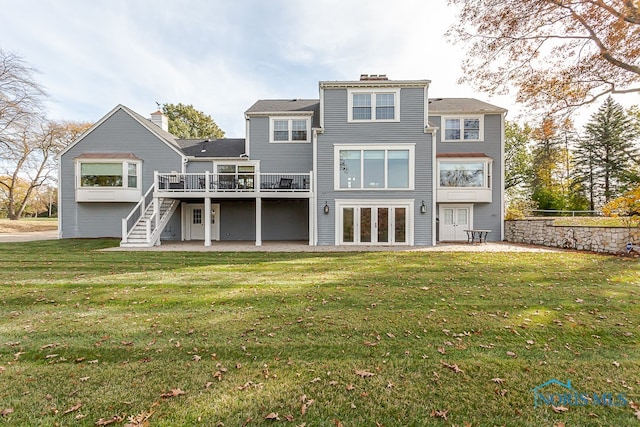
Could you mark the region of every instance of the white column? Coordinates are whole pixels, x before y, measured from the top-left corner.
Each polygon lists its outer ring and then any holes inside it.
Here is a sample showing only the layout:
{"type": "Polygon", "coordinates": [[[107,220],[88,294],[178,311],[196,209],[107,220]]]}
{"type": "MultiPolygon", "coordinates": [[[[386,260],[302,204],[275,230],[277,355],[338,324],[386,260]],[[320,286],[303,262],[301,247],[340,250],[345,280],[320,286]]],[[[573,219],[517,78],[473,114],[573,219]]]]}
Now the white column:
{"type": "Polygon", "coordinates": [[[211,246],[211,198],[205,196],[204,200],[205,212],[204,218],[205,224],[205,235],[204,246],[211,246]]]}
{"type": "Polygon", "coordinates": [[[258,246],[262,246],[262,231],[261,222],[262,224],[261,215],[262,207],[261,198],[259,197],[257,198],[256,199],[256,226],[255,224],[256,236],[255,245],[258,246]]]}
{"type": "Polygon", "coordinates": [[[315,196],[308,199],[309,209],[309,219],[308,217],[309,225],[309,246],[313,246],[316,244],[314,240],[315,221],[316,215],[316,209],[315,196]]]}

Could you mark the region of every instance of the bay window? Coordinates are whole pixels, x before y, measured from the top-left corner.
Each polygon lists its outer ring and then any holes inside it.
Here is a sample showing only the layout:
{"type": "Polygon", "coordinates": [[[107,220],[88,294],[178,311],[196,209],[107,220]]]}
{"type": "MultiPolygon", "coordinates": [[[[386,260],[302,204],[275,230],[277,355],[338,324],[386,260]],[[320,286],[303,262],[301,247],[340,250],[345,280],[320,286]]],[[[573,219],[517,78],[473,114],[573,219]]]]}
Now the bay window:
{"type": "Polygon", "coordinates": [[[437,202],[492,202],[492,159],[488,157],[481,157],[476,157],[461,158],[445,157],[439,158],[437,164],[437,202]]]}
{"type": "Polygon", "coordinates": [[[118,153],[106,154],[86,153],[76,158],[76,200],[81,202],[102,201],[125,202],[138,201],[141,196],[141,160],[131,153],[118,153]]]}

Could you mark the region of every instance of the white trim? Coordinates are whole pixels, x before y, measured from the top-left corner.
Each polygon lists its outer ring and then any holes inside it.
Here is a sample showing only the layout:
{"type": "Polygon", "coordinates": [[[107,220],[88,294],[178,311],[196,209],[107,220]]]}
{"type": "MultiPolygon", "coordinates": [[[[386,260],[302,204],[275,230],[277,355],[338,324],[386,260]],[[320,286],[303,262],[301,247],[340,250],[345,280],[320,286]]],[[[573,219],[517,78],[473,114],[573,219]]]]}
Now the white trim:
{"type": "Polygon", "coordinates": [[[288,144],[303,143],[311,143],[311,118],[308,116],[269,116],[269,142],[277,144],[280,143],[288,144]],[[288,140],[274,140],[274,122],[277,121],[288,121],[288,140]],[[306,140],[293,140],[292,137],[293,129],[292,122],[295,120],[302,121],[304,120],[306,124],[306,140]]]}
{"type": "MultiPolygon", "coordinates": [[[[357,245],[389,245],[414,246],[414,216],[415,199],[334,199],[334,222],[335,226],[334,241],[336,245],[346,245],[350,246],[357,245]],[[377,208],[406,208],[405,227],[405,232],[406,242],[395,243],[391,232],[389,235],[389,242],[357,242],[357,238],[355,242],[342,242],[343,222],[342,210],[349,207],[360,208],[364,207],[377,208]]],[[[354,216],[354,237],[360,235],[360,230],[359,219],[354,216]]],[[[390,217],[389,223],[389,227],[392,231],[394,228],[392,219],[390,217]]]]}
{"type": "Polygon", "coordinates": [[[501,127],[500,150],[501,155],[500,162],[501,171],[500,178],[500,195],[499,199],[500,207],[500,225],[500,240],[503,241],[505,237],[504,236],[505,205],[505,161],[505,120],[506,112],[501,115],[501,127]]]}
{"type": "Polygon", "coordinates": [[[212,210],[211,197],[205,197],[204,200],[204,246],[206,247],[211,246],[211,224],[212,210]]]}
{"type": "MultiPolygon", "coordinates": [[[[415,154],[415,143],[407,144],[334,144],[334,191],[410,191],[415,189],[415,165],[416,161],[415,154]],[[385,154],[385,187],[377,188],[366,188],[362,187],[356,188],[340,188],[340,150],[359,150],[363,151],[372,150],[384,150],[385,152],[391,150],[409,150],[408,168],[409,180],[407,188],[390,188],[386,187],[386,183],[388,182],[387,169],[388,162],[385,154]]],[[[362,166],[360,172],[361,173],[360,182],[363,183],[364,168],[362,166]]],[[[361,157],[361,162],[364,160],[361,157]]]]}
{"type": "Polygon", "coordinates": [[[61,165],[62,161],[58,160],[57,165],[58,181],[58,185],[56,194],[57,198],[57,212],[58,234],[58,239],[61,239],[63,237],[62,220],[62,176],[61,171],[62,173],[61,165]]]}
{"type": "Polygon", "coordinates": [[[442,131],[441,134],[442,142],[484,142],[485,138],[484,130],[484,126],[485,116],[481,114],[457,114],[453,115],[441,115],[441,127],[442,131]],[[479,119],[479,139],[464,139],[464,119],[479,119]],[[446,139],[446,119],[455,119],[460,120],[460,139],[446,139]]]}
{"type": "Polygon", "coordinates": [[[431,150],[432,150],[431,164],[432,174],[432,181],[431,185],[432,201],[431,217],[432,223],[432,245],[436,245],[437,222],[438,214],[436,211],[437,201],[436,187],[437,183],[437,167],[433,166],[437,164],[437,129],[431,130],[432,138],[431,150]]]}
{"type": "Polygon", "coordinates": [[[323,81],[319,82],[320,89],[328,88],[328,89],[363,88],[384,88],[391,87],[389,88],[419,87],[423,87],[430,84],[432,80],[361,80],[357,81],[323,81]]]}
{"type": "Polygon", "coordinates": [[[255,200],[256,217],[255,230],[256,238],[255,242],[255,246],[262,246],[262,198],[258,197],[255,200]]]}
{"type": "Polygon", "coordinates": [[[351,88],[347,89],[348,116],[346,121],[349,123],[360,123],[383,122],[400,122],[400,87],[395,88],[351,88]],[[371,94],[371,119],[353,119],[353,94],[371,94]],[[376,94],[394,94],[394,119],[376,119],[376,94]]]}

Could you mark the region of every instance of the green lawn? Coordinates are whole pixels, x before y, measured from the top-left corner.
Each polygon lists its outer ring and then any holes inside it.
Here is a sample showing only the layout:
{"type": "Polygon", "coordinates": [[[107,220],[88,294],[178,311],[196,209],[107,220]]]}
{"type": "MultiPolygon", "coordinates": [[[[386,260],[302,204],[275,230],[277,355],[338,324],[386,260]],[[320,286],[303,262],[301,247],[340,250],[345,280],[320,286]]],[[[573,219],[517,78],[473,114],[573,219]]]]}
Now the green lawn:
{"type": "MultiPolygon", "coordinates": [[[[640,426],[637,412],[626,401],[640,402],[640,264],[637,259],[567,252],[555,253],[210,253],[100,252],[93,249],[117,245],[117,241],[96,240],[80,241],[65,240],[0,245],[0,425],[110,425],[297,426],[557,426],[640,426]],[[596,405],[595,400],[583,407],[557,401],[534,408],[533,388],[554,378],[591,397],[611,393],[617,406],[596,405]]],[[[565,393],[555,384],[544,389],[547,395],[565,393]]]]}

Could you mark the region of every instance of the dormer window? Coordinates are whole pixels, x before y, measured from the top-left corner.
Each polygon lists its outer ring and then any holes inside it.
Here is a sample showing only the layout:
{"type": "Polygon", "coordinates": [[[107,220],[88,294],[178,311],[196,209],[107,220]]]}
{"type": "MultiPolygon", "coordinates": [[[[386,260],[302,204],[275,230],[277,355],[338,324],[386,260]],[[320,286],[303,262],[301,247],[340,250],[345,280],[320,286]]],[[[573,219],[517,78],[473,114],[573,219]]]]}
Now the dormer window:
{"type": "Polygon", "coordinates": [[[310,142],[310,119],[306,117],[272,117],[270,120],[270,142],[275,143],[293,143],[298,142],[303,143],[310,142]]]}
{"type": "Polygon", "coordinates": [[[399,121],[399,103],[400,89],[394,89],[382,88],[378,90],[366,89],[350,89],[348,92],[348,122],[371,122],[375,121],[382,122],[392,122],[399,121]]]}

